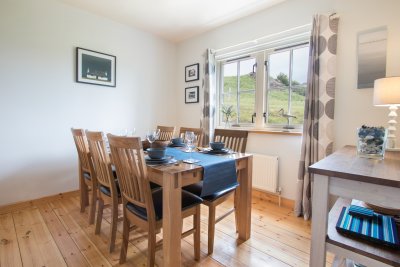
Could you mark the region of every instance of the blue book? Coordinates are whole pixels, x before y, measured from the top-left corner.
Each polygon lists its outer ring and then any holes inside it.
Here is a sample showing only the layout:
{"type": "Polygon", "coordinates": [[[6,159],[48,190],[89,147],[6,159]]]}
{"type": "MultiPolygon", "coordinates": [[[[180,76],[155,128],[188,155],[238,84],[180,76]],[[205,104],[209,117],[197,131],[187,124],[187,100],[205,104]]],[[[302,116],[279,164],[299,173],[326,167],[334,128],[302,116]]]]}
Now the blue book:
{"type": "Polygon", "coordinates": [[[393,218],[394,217],[374,213],[372,217],[368,218],[369,217],[355,216],[349,214],[350,207],[343,207],[337,223],[336,228],[338,232],[370,241],[378,244],[382,244],[396,249],[400,249],[400,244],[397,226],[393,218]]]}
{"type": "Polygon", "coordinates": [[[370,209],[363,207],[355,205],[351,205],[349,208],[349,214],[353,216],[355,216],[372,219],[374,215],[374,211],[371,209],[370,209]]]}

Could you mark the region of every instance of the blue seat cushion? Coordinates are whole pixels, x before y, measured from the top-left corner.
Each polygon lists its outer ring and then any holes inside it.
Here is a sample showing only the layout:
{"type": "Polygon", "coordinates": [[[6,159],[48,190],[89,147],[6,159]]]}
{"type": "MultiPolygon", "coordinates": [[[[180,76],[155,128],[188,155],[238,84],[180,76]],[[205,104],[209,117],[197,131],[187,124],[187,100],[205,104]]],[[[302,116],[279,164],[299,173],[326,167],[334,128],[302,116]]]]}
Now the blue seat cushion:
{"type": "Polygon", "coordinates": [[[84,179],[91,181],[89,180],[91,180],[91,176],[90,173],[86,172],[83,172],[83,175],[84,179]]]}
{"type": "MultiPolygon", "coordinates": [[[[223,196],[235,190],[238,186],[239,185],[234,185],[223,190],[207,196],[203,196],[202,199],[206,201],[210,201],[210,202],[223,196]]],[[[191,193],[197,195],[195,196],[200,196],[202,191],[203,183],[204,182],[199,182],[194,184],[193,184],[183,187],[183,189],[191,193]]]]}
{"type": "Polygon", "coordinates": [[[157,189],[162,187],[161,186],[155,183],[151,182],[150,181],[150,186],[151,190],[157,189]]]}
{"type": "MultiPolygon", "coordinates": [[[[110,197],[111,197],[111,193],[110,188],[103,185],[100,185],[99,188],[101,192],[110,197]]],[[[118,197],[122,196],[121,195],[119,184],[117,179],[115,179],[115,182],[118,194],[118,197]]]]}
{"type": "MultiPolygon", "coordinates": [[[[160,220],[163,218],[163,214],[162,189],[160,188],[161,189],[156,189],[152,191],[153,205],[154,205],[155,215],[156,220],[160,220]]],[[[201,204],[203,200],[199,197],[186,191],[182,190],[182,203],[181,201],[182,210],[184,210],[195,206],[201,204]]],[[[146,209],[138,206],[132,203],[128,202],[126,208],[131,212],[144,220],[147,220],[147,213],[146,209]]]]}

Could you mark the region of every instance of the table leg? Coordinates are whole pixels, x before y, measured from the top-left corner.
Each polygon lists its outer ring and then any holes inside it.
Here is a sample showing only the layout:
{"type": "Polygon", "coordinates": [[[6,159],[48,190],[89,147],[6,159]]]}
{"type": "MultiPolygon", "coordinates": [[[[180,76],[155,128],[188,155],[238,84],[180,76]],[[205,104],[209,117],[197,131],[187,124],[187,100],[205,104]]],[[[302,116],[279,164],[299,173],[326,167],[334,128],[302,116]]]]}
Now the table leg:
{"type": "Polygon", "coordinates": [[[175,174],[164,173],[163,176],[163,247],[163,260],[164,266],[181,266],[181,236],[182,226],[181,203],[181,175],[175,174]]]}
{"type": "Polygon", "coordinates": [[[250,238],[251,230],[251,210],[252,188],[252,155],[246,159],[245,168],[239,170],[240,182],[240,189],[238,190],[239,198],[238,202],[237,213],[238,231],[239,239],[245,241],[250,238]]]}
{"type": "Polygon", "coordinates": [[[328,218],[328,198],[329,194],[328,190],[329,182],[329,177],[315,174],[314,175],[313,191],[312,202],[312,225],[311,229],[312,231],[311,242],[310,265],[312,267],[320,267],[326,265],[326,246],[325,244],[327,232],[328,218]]]}

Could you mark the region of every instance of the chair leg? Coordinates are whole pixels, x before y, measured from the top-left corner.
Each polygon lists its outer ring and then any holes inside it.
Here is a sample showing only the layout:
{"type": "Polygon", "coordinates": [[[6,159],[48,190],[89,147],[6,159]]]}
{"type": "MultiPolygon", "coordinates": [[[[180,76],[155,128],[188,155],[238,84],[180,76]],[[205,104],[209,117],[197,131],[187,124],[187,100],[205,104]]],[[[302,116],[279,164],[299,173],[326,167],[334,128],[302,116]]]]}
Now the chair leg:
{"type": "Polygon", "coordinates": [[[236,191],[240,189],[237,188],[234,193],[234,207],[235,211],[234,212],[235,220],[236,234],[238,231],[238,213],[239,197],[239,191],[236,191]]]}
{"type": "Polygon", "coordinates": [[[112,253],[115,247],[116,234],[117,230],[118,216],[118,200],[116,201],[113,200],[112,205],[112,215],[110,231],[110,237],[109,252],[112,253]]]}
{"type": "Polygon", "coordinates": [[[98,207],[96,223],[95,228],[95,234],[99,234],[100,232],[102,220],[104,204],[104,200],[100,198],[98,201],[98,207]]]}
{"type": "Polygon", "coordinates": [[[89,202],[88,195],[88,187],[85,182],[84,180],[83,173],[81,170],[79,173],[80,195],[80,211],[82,214],[85,210],[86,206],[88,206],[89,202]]]}
{"type": "Polygon", "coordinates": [[[121,264],[125,263],[126,259],[127,249],[128,249],[129,233],[130,223],[124,214],[123,225],[122,243],[121,247],[120,258],[119,263],[121,264]]]}
{"type": "Polygon", "coordinates": [[[156,236],[154,226],[150,226],[150,228],[148,234],[148,262],[147,266],[152,267],[155,265],[155,260],[156,242],[156,236]]]}
{"type": "Polygon", "coordinates": [[[199,204],[196,208],[196,213],[193,217],[193,224],[195,231],[193,235],[194,239],[194,251],[195,259],[197,262],[200,258],[200,206],[199,204]]]}
{"type": "Polygon", "coordinates": [[[89,217],[89,223],[90,225],[94,223],[95,217],[96,208],[97,202],[97,188],[94,188],[94,186],[92,186],[92,194],[90,206],[89,217]]]}
{"type": "Polygon", "coordinates": [[[213,253],[214,239],[215,229],[215,225],[216,207],[212,205],[210,206],[209,207],[209,212],[208,231],[208,253],[209,255],[213,253]]]}

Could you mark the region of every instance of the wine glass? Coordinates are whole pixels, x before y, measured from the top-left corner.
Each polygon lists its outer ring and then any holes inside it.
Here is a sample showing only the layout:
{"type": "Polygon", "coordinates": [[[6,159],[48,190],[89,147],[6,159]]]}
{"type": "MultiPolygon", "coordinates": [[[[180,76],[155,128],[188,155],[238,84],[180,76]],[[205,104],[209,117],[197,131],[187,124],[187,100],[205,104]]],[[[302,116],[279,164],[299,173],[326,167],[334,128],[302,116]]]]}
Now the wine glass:
{"type": "Polygon", "coordinates": [[[133,137],[136,132],[136,128],[132,128],[130,129],[126,128],[122,130],[121,130],[119,135],[122,136],[133,137]]]}
{"type": "Polygon", "coordinates": [[[148,131],[147,135],[146,133],[146,138],[150,144],[150,147],[152,147],[152,144],[159,138],[160,130],[161,129],[156,129],[158,130],[152,130],[148,131]]]}
{"type": "Polygon", "coordinates": [[[193,131],[187,131],[185,134],[185,144],[187,148],[187,150],[190,154],[189,159],[184,160],[184,162],[189,163],[195,163],[200,161],[193,158],[192,157],[192,152],[194,147],[195,149],[196,145],[196,136],[193,131]]]}

